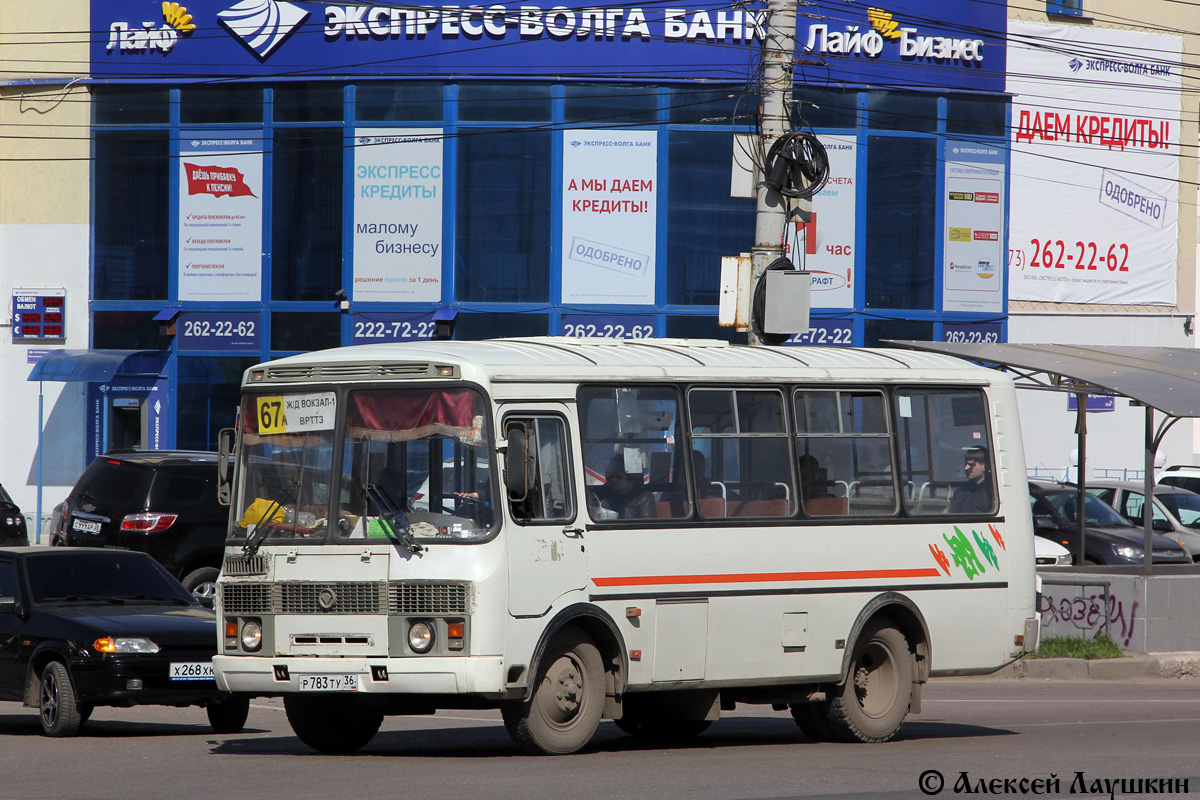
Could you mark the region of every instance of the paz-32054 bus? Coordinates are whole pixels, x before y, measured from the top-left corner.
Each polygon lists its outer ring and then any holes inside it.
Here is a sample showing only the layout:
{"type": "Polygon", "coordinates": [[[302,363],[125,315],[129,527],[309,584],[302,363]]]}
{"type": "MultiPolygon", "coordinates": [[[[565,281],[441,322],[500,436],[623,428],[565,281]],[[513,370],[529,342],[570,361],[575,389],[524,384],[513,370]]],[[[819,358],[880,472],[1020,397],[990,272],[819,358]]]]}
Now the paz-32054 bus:
{"type": "Polygon", "coordinates": [[[256,366],[246,371],[233,456],[231,527],[215,606],[224,632],[214,668],[221,690],[283,697],[291,728],[308,745],[325,752],[350,752],[370,742],[386,714],[428,714],[444,708],[498,708],[515,742],[532,753],[570,753],[584,747],[605,717],[633,736],[695,736],[737,703],[772,704],[814,739],[877,742],[893,738],[930,676],[990,673],[1036,646],[1038,631],[1032,534],[1014,387],[1007,375],[945,356],[896,350],[749,347],[673,340],[618,341],[538,338],[378,345],[309,353],[256,366]]]}

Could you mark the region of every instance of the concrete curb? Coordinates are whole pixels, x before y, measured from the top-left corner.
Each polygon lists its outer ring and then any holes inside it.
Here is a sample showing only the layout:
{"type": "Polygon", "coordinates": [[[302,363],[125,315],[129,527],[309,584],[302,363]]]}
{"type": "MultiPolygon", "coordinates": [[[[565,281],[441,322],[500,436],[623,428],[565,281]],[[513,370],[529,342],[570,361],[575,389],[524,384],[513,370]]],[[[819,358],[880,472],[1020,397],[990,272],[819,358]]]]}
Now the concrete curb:
{"type": "Polygon", "coordinates": [[[1126,658],[1089,660],[1068,658],[1046,659],[1022,659],[992,674],[998,678],[1049,680],[1131,680],[1164,678],[1183,679],[1200,679],[1200,653],[1143,653],[1125,650],[1126,658]]]}

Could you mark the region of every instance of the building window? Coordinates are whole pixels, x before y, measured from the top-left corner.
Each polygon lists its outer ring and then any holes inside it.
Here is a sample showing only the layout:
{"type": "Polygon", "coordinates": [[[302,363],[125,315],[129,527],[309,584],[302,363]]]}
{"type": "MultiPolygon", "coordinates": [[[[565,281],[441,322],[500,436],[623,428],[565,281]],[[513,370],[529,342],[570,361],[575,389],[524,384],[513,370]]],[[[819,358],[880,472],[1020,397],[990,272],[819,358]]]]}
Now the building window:
{"type": "Polygon", "coordinates": [[[721,258],[750,251],[754,244],[756,203],[754,199],[730,197],[728,189],[733,142],[730,132],[671,131],[669,145],[667,266],[668,302],[673,304],[716,305],[719,299],[721,258]]]}
{"type": "Polygon", "coordinates": [[[868,147],[867,220],[865,255],[866,307],[873,308],[933,310],[934,305],[934,283],[931,265],[935,263],[937,176],[937,138],[870,136],[868,147]]]}
{"type": "Polygon", "coordinates": [[[341,128],[276,130],[274,139],[272,201],[272,299],[288,301],[332,300],[342,281],[342,227],[343,145],[341,128]]]}
{"type": "Polygon", "coordinates": [[[263,118],[263,90],[260,86],[227,84],[201,84],[183,87],[180,91],[180,120],[183,125],[202,124],[222,124],[261,123],[263,118]]]}
{"type": "Polygon", "coordinates": [[[419,82],[382,81],[356,85],[355,117],[358,122],[441,122],[443,118],[443,88],[440,83],[419,82]]]}
{"type": "Polygon", "coordinates": [[[1083,15],[1082,0],[1047,0],[1047,5],[1046,14],[1053,16],[1073,16],[1078,17],[1083,15]]]}
{"type": "Polygon", "coordinates": [[[542,131],[526,132],[474,128],[462,134],[458,142],[457,175],[456,298],[461,301],[496,302],[547,302],[549,295],[549,279],[551,171],[551,133],[542,131]]]}
{"type": "Polygon", "coordinates": [[[275,88],[273,98],[273,117],[275,122],[341,122],[344,115],[343,88],[340,84],[322,83],[303,83],[285,84],[275,88]]]}
{"type": "Polygon", "coordinates": [[[258,362],[259,358],[229,357],[206,357],[181,357],[178,361],[177,412],[176,445],[181,449],[216,450],[219,429],[234,426],[242,375],[246,369],[258,362]]]}
{"type": "Polygon", "coordinates": [[[168,241],[170,200],[169,189],[170,139],[167,130],[157,131],[96,131],[95,137],[94,186],[94,298],[98,300],[167,300],[168,241]]]}

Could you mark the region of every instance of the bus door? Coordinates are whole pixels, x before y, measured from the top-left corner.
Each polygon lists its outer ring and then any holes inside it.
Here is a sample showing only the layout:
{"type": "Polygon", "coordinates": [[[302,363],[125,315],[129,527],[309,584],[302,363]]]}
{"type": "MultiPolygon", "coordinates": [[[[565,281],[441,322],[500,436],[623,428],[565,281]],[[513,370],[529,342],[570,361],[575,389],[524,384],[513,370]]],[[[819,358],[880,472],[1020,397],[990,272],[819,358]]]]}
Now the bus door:
{"type": "Polygon", "coordinates": [[[565,593],[586,588],[587,570],[582,521],[578,519],[567,424],[568,409],[562,404],[523,405],[518,409],[505,410],[500,424],[505,439],[516,430],[524,434],[528,478],[523,492],[506,491],[507,522],[505,533],[508,551],[509,589],[509,612],[514,616],[539,616],[547,612],[554,602],[565,593]]]}

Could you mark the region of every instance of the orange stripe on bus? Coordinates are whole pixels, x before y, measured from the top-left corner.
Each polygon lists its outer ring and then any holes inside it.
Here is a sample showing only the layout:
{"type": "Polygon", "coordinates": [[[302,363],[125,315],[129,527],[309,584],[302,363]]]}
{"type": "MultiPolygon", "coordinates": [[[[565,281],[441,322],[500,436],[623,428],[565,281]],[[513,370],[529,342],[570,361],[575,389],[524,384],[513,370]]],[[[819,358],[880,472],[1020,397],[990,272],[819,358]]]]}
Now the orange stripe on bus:
{"type": "Polygon", "coordinates": [[[722,583],[788,582],[869,579],[923,578],[940,577],[940,573],[935,567],[914,569],[805,572],[795,573],[769,573],[659,576],[641,576],[606,578],[594,578],[593,583],[601,587],[722,583]]]}

